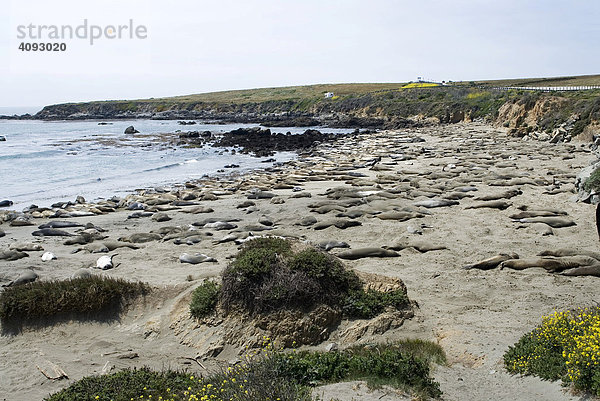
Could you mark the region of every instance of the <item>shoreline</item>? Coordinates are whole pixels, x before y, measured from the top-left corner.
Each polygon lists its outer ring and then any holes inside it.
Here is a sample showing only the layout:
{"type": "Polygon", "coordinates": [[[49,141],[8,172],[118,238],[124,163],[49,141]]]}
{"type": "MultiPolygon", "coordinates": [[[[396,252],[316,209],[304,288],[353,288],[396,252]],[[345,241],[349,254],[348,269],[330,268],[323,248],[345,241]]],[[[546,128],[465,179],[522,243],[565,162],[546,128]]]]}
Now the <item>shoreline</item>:
{"type": "MultiPolygon", "coordinates": [[[[46,381],[34,367],[39,360],[48,359],[62,367],[74,379],[101,372],[106,363],[116,369],[145,365],[196,368],[182,363],[179,357],[204,352],[217,342],[187,316],[187,299],[192,288],[204,278],[218,275],[238,247],[232,242],[215,243],[229,234],[247,234],[263,215],[270,217],[275,227],[255,234],[277,234],[315,243],[326,240],[346,241],[354,249],[406,241],[424,241],[448,248],[424,253],[404,248],[396,258],[369,258],[343,262],[358,272],[373,273],[404,280],[410,298],[418,303],[414,316],[400,327],[379,335],[364,336],[359,342],[383,341],[409,337],[437,341],[447,352],[450,366],[435,366],[433,374],[441,384],[445,400],[464,399],[576,400],[556,383],[545,382],[538,378],[511,376],[504,371],[501,358],[506,349],[537,324],[545,313],[592,303],[597,296],[598,277],[569,277],[547,273],[543,269],[513,270],[464,270],[460,267],[503,252],[515,252],[525,259],[545,249],[569,248],[580,250],[597,248],[593,206],[572,202],[574,176],[591,161],[593,154],[584,144],[557,144],[517,140],[492,127],[473,123],[361,134],[333,144],[325,144],[272,171],[256,171],[236,177],[200,180],[195,188],[183,185],[176,193],[130,194],[125,200],[148,203],[148,208],[168,215],[172,220],[160,223],[149,217],[127,219],[135,210],[120,209],[104,214],[66,219],[103,228],[111,240],[168,227],[184,227],[207,218],[238,219],[236,229],[221,231],[199,228],[206,235],[195,245],[174,245],[172,240],[140,243],[141,249],[118,249],[120,267],[95,274],[144,281],[160,290],[145,304],[134,305],[117,323],[73,322],[3,337],[0,353],[6,362],[0,370],[0,393],[11,394],[13,400],[39,398],[71,383],[46,381]],[[415,203],[459,193],[459,188],[473,186],[475,196],[493,194],[518,187],[523,193],[511,199],[506,210],[486,208],[466,209],[479,203],[468,194],[454,205],[430,209],[415,207],[415,203]],[[543,235],[538,226],[516,223],[508,217],[522,205],[537,208],[560,208],[578,225],[553,229],[553,235],[543,235]],[[336,217],[336,213],[356,212],[360,226],[341,229],[332,226],[321,230],[295,224],[304,217],[313,216],[320,223],[349,217],[336,217]],[[197,197],[189,201],[214,210],[208,213],[183,213],[198,206],[179,206],[169,211],[171,204],[161,202],[174,196],[183,200],[189,193],[197,197]],[[177,262],[182,252],[203,252],[219,262],[191,265],[177,262]],[[405,221],[378,218],[378,214],[412,208],[421,215],[405,221]],[[342,208],[336,187],[362,201],[356,206],[342,208]],[[262,199],[247,199],[253,187],[276,196],[262,199]],[[132,360],[111,358],[111,352],[135,352],[140,356],[132,360]],[[313,204],[336,205],[330,212],[316,213],[313,204]],[[237,208],[249,200],[256,205],[237,208]],[[562,160],[569,153],[574,158],[562,160]]],[[[12,227],[5,223],[0,226],[7,236],[0,238],[2,248],[18,242],[34,242],[57,255],[57,261],[41,262],[42,251],[29,251],[29,257],[16,261],[0,261],[1,283],[13,278],[26,266],[32,266],[43,280],[67,278],[80,267],[91,265],[101,254],[71,251],[78,246],[63,246],[64,237],[31,237],[34,226],[12,227]]],[[[226,361],[236,356],[236,347],[226,347],[217,359],[226,361]]],[[[35,218],[35,226],[55,219],[35,218]]],[[[94,207],[109,207],[102,201],[94,207]]]]}

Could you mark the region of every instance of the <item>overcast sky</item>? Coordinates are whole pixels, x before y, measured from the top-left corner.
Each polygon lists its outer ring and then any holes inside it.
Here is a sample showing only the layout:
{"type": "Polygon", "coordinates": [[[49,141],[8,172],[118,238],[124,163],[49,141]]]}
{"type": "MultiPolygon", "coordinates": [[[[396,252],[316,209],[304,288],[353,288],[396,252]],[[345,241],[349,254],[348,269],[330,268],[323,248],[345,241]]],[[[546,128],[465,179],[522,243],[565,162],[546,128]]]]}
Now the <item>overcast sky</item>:
{"type": "Polygon", "coordinates": [[[437,80],[466,80],[594,74],[600,72],[600,3],[596,0],[533,1],[435,0],[404,1],[396,0],[213,0],[10,0],[0,16],[0,106],[34,106],[77,101],[160,97],[232,89],[346,82],[403,82],[420,76],[437,80]],[[21,42],[40,42],[35,39],[17,37],[19,25],[82,25],[84,20],[101,27],[133,23],[147,27],[147,39],[99,39],[92,45],[84,39],[49,40],[67,43],[65,52],[25,52],[18,49],[21,42]]]}

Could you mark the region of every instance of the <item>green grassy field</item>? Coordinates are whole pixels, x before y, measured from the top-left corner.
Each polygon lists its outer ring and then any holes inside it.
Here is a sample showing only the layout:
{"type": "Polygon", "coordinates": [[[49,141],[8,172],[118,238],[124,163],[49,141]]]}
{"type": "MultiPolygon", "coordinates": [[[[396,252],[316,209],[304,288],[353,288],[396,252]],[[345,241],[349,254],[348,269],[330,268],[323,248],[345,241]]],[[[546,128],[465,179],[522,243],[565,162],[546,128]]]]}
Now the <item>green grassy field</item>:
{"type": "MultiPolygon", "coordinates": [[[[337,96],[360,95],[379,92],[398,90],[408,83],[406,81],[396,83],[355,83],[333,84],[319,84],[299,86],[237,90],[215,92],[160,98],[136,100],[144,102],[159,102],[163,101],[180,102],[233,103],[258,103],[268,101],[273,101],[307,99],[322,99],[325,92],[334,92],[337,96]]],[[[600,75],[588,75],[584,76],[511,79],[461,82],[450,84],[454,86],[484,85],[489,86],[567,86],[600,85],[600,75]]]]}

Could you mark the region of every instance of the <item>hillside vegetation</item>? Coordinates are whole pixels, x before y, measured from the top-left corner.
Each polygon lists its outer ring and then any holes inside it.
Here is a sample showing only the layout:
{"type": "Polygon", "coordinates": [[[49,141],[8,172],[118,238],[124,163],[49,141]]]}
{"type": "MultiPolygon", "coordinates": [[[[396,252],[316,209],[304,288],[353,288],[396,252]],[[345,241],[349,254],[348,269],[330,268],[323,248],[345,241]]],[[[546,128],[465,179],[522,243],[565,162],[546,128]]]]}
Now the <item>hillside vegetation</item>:
{"type": "Polygon", "coordinates": [[[270,126],[313,126],[375,128],[396,128],[427,123],[452,123],[482,119],[509,128],[512,133],[521,137],[529,135],[536,139],[568,140],[584,132],[587,141],[599,133],[600,122],[600,90],[557,92],[541,92],[513,89],[507,91],[495,88],[507,86],[571,86],[600,84],[600,75],[591,76],[464,82],[434,87],[402,83],[373,83],[329,84],[227,91],[162,98],[75,103],[47,106],[34,117],[40,119],[109,119],[124,118],[183,119],[216,120],[245,123],[258,123],[270,126]],[[325,92],[333,92],[335,97],[324,98],[325,92]]]}

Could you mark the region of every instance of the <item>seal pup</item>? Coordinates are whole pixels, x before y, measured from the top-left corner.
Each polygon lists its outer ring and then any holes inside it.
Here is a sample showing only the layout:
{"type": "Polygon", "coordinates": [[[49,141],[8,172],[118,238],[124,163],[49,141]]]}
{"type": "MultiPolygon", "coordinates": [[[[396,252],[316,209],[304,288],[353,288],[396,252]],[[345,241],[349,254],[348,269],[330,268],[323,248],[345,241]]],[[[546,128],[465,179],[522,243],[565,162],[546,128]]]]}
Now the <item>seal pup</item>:
{"type": "Polygon", "coordinates": [[[73,236],[75,235],[62,230],[51,228],[44,228],[42,229],[31,232],[33,236],[73,236]]]}
{"type": "Polygon", "coordinates": [[[465,209],[490,208],[504,210],[511,206],[512,204],[508,202],[500,200],[496,200],[494,201],[488,201],[479,203],[465,207],[465,209]]]}
{"type": "Polygon", "coordinates": [[[21,285],[33,282],[37,280],[39,276],[32,270],[26,270],[26,271],[22,273],[14,280],[5,285],[2,286],[5,287],[9,287],[14,286],[21,285]]]}
{"type": "Polygon", "coordinates": [[[115,254],[113,255],[104,255],[97,259],[95,268],[103,270],[113,269],[111,268],[115,267],[112,260],[114,257],[118,255],[119,254],[115,254]]]}
{"type": "Polygon", "coordinates": [[[15,250],[6,250],[4,251],[0,251],[0,260],[13,261],[30,256],[27,253],[15,250]]]}
{"type": "Polygon", "coordinates": [[[574,221],[569,219],[557,217],[537,217],[533,218],[524,218],[517,221],[524,223],[543,223],[548,225],[553,228],[560,228],[574,226],[577,224],[574,221]]]}
{"type": "Polygon", "coordinates": [[[38,226],[39,229],[50,228],[63,228],[80,227],[84,227],[84,225],[82,224],[77,223],[68,221],[53,221],[48,223],[42,224],[38,226]]]}
{"type": "Polygon", "coordinates": [[[216,262],[218,261],[214,258],[213,258],[201,253],[197,253],[193,255],[191,255],[187,253],[183,253],[179,258],[180,263],[184,263],[197,264],[205,262],[216,262]]]}
{"type": "Polygon", "coordinates": [[[89,269],[83,268],[76,270],[71,276],[71,279],[81,279],[90,278],[92,275],[89,269]]]}
{"type": "Polygon", "coordinates": [[[459,203],[458,201],[447,199],[426,199],[428,200],[419,201],[412,204],[415,206],[419,206],[427,208],[431,208],[444,207],[456,205],[460,204],[459,203]]]}
{"type": "Polygon", "coordinates": [[[352,250],[346,251],[336,254],[336,256],[342,259],[353,260],[364,258],[373,257],[397,257],[401,255],[394,251],[382,248],[370,247],[365,248],[360,248],[352,250]]]}
{"type": "Polygon", "coordinates": [[[317,247],[326,251],[328,251],[335,248],[350,248],[350,246],[347,242],[330,240],[328,241],[322,241],[318,243],[317,242],[317,247]]]}
{"type": "Polygon", "coordinates": [[[41,257],[42,261],[45,262],[53,260],[56,260],[57,258],[53,253],[49,252],[45,252],[41,257]]]}
{"type": "Polygon", "coordinates": [[[384,246],[383,249],[389,249],[395,251],[399,251],[408,248],[412,248],[416,250],[421,253],[424,253],[432,251],[449,249],[445,246],[441,245],[435,245],[426,241],[420,241],[413,241],[406,243],[398,243],[394,245],[390,246],[384,246]]]}
{"type": "Polygon", "coordinates": [[[501,263],[500,268],[510,268],[516,270],[523,270],[529,268],[533,268],[540,267],[552,273],[557,272],[561,272],[565,270],[583,267],[600,266],[600,262],[594,258],[586,256],[578,255],[579,256],[551,257],[530,258],[515,260],[509,260],[501,263]]]}
{"type": "Polygon", "coordinates": [[[463,269],[468,270],[473,269],[488,270],[496,268],[497,266],[506,261],[515,259],[519,259],[519,256],[515,253],[507,254],[501,253],[501,254],[488,258],[476,263],[463,266],[463,269]]]}
{"type": "Polygon", "coordinates": [[[9,246],[9,249],[23,252],[24,251],[42,251],[44,250],[42,246],[41,245],[27,242],[21,242],[19,243],[14,243],[9,246]]]}

